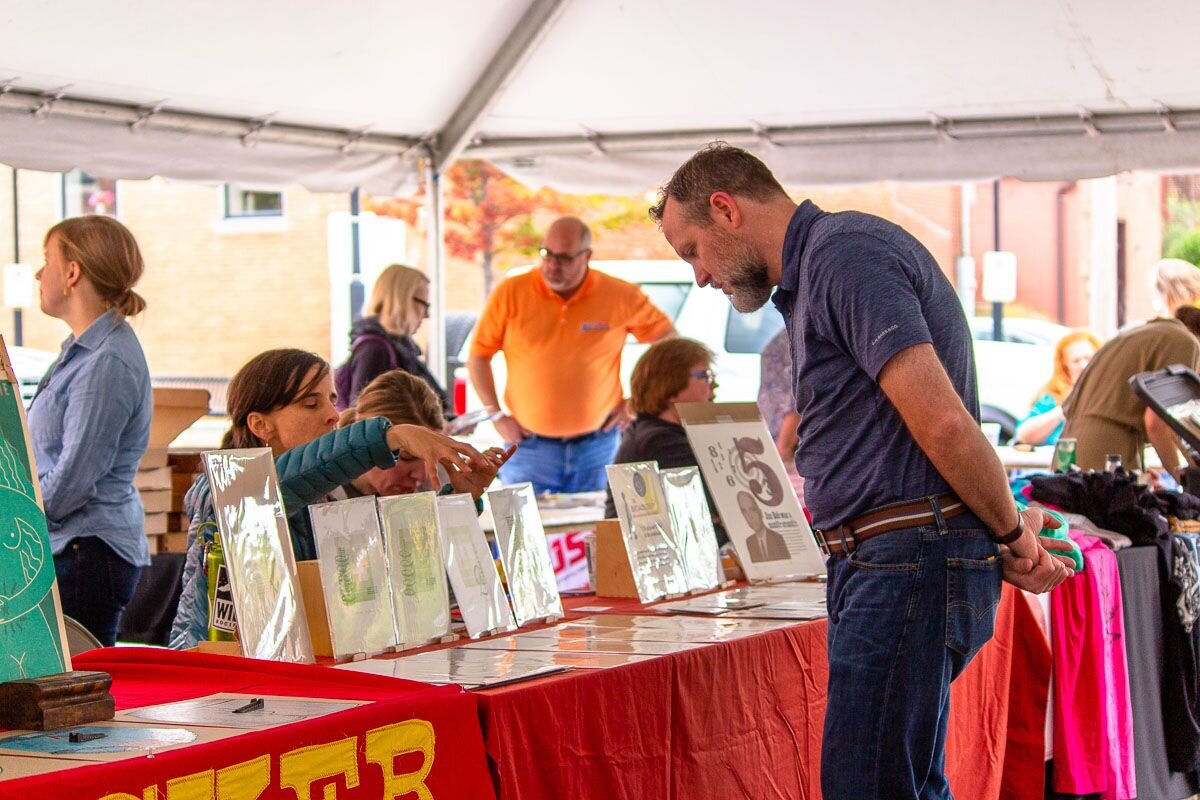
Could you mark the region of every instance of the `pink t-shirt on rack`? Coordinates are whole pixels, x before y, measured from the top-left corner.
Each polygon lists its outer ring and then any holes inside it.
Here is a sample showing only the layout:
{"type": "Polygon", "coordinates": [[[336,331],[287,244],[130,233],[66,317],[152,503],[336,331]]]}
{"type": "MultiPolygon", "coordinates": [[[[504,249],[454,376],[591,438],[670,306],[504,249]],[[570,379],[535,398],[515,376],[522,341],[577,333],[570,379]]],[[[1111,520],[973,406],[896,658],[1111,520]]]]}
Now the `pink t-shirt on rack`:
{"type": "Polygon", "coordinates": [[[1132,718],[1125,649],[1122,601],[1116,557],[1108,547],[1095,538],[1071,530],[1070,535],[1083,551],[1086,570],[1053,591],[1051,598],[1053,659],[1055,683],[1054,710],[1054,790],[1061,793],[1078,794],[1100,793],[1104,800],[1129,800],[1137,796],[1134,772],[1132,718]]]}

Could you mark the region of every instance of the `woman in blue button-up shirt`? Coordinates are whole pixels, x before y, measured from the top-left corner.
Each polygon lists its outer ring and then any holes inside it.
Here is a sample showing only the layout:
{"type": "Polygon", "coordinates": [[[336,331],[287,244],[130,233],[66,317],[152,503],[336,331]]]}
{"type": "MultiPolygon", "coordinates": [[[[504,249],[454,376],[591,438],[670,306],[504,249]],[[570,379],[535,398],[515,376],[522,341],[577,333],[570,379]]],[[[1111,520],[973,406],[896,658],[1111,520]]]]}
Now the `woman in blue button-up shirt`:
{"type": "Polygon", "coordinates": [[[47,314],[65,322],[71,330],[56,361],[42,381],[30,407],[28,419],[41,486],[64,613],[76,619],[105,645],[114,644],[120,615],[134,592],[141,567],[149,564],[143,507],[132,481],[147,447],[153,406],[149,372],[141,346],[126,318],[142,312],[146,302],[132,289],[143,273],[143,260],[133,235],[118,221],[101,215],[67,219],[50,229],[44,241],[45,262],[38,274],[40,307],[47,314]]]}

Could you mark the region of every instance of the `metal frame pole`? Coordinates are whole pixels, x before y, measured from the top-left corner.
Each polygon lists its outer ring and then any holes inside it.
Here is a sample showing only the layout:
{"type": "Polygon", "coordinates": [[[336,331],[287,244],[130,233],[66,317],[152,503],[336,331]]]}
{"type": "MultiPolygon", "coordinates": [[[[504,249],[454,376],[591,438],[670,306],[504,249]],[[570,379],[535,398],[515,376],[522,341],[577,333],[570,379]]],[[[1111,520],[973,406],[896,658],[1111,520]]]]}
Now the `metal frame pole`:
{"type": "MultiPolygon", "coordinates": [[[[18,196],[18,168],[12,167],[12,203],[13,257],[14,263],[20,263],[19,203],[18,196]]],[[[14,345],[23,346],[23,310],[18,307],[13,310],[14,345]]]]}
{"type": "Polygon", "coordinates": [[[351,249],[351,274],[349,290],[349,306],[351,323],[355,322],[362,316],[362,312],[365,301],[365,288],[362,280],[360,226],[359,218],[360,214],[360,191],[357,187],[350,193],[350,227],[351,249]]]}
{"type": "Polygon", "coordinates": [[[453,377],[446,374],[447,359],[449,355],[446,351],[445,299],[444,194],[441,169],[431,155],[427,160],[428,176],[428,189],[426,201],[428,216],[428,274],[431,286],[430,329],[427,364],[432,373],[441,385],[451,389],[446,382],[453,377]]]}
{"type": "MultiPolygon", "coordinates": [[[[1000,223],[1000,179],[995,179],[993,183],[993,207],[994,211],[993,238],[993,248],[996,252],[1001,250],[1000,223]]],[[[1004,341],[1003,328],[1003,303],[993,302],[993,340],[997,342],[1004,341]]]]}

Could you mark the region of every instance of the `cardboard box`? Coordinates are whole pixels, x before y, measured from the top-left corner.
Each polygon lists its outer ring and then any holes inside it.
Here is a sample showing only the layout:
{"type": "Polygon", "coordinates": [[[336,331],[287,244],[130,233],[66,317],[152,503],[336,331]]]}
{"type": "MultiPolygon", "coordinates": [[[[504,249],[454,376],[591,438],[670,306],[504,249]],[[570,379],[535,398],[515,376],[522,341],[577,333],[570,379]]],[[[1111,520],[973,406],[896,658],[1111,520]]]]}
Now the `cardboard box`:
{"type": "Polygon", "coordinates": [[[145,513],[149,514],[159,512],[168,512],[171,508],[172,497],[169,489],[156,489],[154,490],[141,490],[139,493],[144,509],[145,513]]]}
{"type": "Polygon", "coordinates": [[[139,463],[139,470],[147,470],[168,466],[168,455],[166,447],[149,447],[139,463]]]}
{"type": "Polygon", "coordinates": [[[167,519],[167,512],[158,512],[156,513],[147,513],[145,516],[145,532],[147,535],[158,534],[164,534],[168,532],[167,519]]]}
{"type": "Polygon", "coordinates": [[[173,471],[171,475],[171,489],[174,494],[182,498],[191,487],[199,473],[182,473],[178,471],[176,467],[172,466],[173,471]]]}
{"type": "Polygon", "coordinates": [[[168,454],[168,463],[176,473],[198,474],[203,472],[204,468],[201,451],[175,451],[168,454]]]}
{"type": "Polygon", "coordinates": [[[155,387],[153,391],[154,408],[149,447],[166,449],[175,438],[197,420],[208,413],[210,396],[208,390],[167,388],[155,387]]]}
{"type": "Polygon", "coordinates": [[[319,565],[316,559],[296,562],[301,592],[304,604],[313,652],[316,657],[333,657],[333,650],[319,565]]]}
{"type": "Polygon", "coordinates": [[[192,650],[196,652],[207,653],[239,657],[243,655],[239,641],[213,641],[201,640],[192,650]]]}
{"type": "Polygon", "coordinates": [[[618,520],[606,519],[595,524],[595,563],[596,583],[594,590],[597,597],[632,598],[637,599],[639,595],[633,576],[625,543],[618,520]]]}
{"type": "Polygon", "coordinates": [[[168,465],[154,469],[140,470],[135,474],[134,487],[141,492],[152,490],[171,490],[171,469],[168,465]]]}
{"type": "Polygon", "coordinates": [[[160,548],[160,552],[171,553],[186,553],[187,549],[187,532],[169,532],[157,536],[160,548]]]}

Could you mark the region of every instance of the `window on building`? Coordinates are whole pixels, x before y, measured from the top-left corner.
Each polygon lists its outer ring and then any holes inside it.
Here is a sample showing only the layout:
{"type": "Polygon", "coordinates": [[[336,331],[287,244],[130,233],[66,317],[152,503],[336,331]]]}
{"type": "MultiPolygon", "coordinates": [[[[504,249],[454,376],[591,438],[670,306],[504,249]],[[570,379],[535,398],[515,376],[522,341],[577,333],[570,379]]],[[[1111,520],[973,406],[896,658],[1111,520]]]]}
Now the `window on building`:
{"type": "Polygon", "coordinates": [[[236,184],[224,184],[224,215],[226,219],[256,217],[280,217],[284,216],[283,196],[282,192],[264,191],[244,188],[236,184]]]}
{"type": "Polygon", "coordinates": [[[92,214],[117,216],[117,182],[114,180],[94,178],[81,170],[77,169],[61,174],[61,204],[63,218],[92,214]]]}

